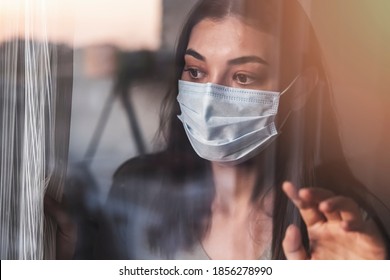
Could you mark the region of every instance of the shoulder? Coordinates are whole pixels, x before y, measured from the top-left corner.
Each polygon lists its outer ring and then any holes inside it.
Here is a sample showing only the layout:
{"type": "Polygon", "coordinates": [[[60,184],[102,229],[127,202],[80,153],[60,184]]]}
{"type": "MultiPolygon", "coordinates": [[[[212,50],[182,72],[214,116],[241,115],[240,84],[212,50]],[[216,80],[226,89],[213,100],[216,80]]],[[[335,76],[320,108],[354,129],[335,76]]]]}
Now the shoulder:
{"type": "Polygon", "coordinates": [[[136,177],[143,177],[146,175],[150,178],[162,172],[167,171],[169,163],[169,155],[165,152],[161,152],[157,153],[144,155],[129,159],[120,165],[115,172],[113,176],[114,181],[123,180],[136,177]]]}
{"type": "Polygon", "coordinates": [[[144,155],[133,158],[130,159],[121,164],[115,172],[113,178],[120,178],[125,177],[130,174],[134,175],[137,174],[157,172],[167,168],[167,163],[169,162],[169,158],[166,152],[158,152],[160,153],[148,154],[144,155]]]}
{"type": "Polygon", "coordinates": [[[154,201],[156,197],[160,197],[163,192],[164,184],[168,176],[172,176],[170,171],[168,156],[165,152],[159,152],[161,153],[150,154],[139,156],[126,161],[118,167],[113,176],[112,184],[109,193],[107,203],[114,201],[117,203],[120,202],[128,207],[130,202],[134,205],[140,206],[141,205],[145,206],[150,205],[154,201]]]}
{"type": "Polygon", "coordinates": [[[157,153],[145,155],[130,159],[126,161],[118,167],[113,176],[112,184],[105,203],[104,211],[110,220],[122,220],[122,224],[127,227],[128,219],[133,219],[141,214],[145,217],[145,213],[154,209],[154,201],[159,197],[162,192],[163,187],[162,183],[166,168],[164,162],[166,157],[165,153],[157,153]]]}
{"type": "Polygon", "coordinates": [[[114,259],[144,259],[153,258],[154,256],[147,245],[147,240],[149,229],[156,220],[161,220],[161,216],[155,205],[162,191],[162,170],[166,169],[164,163],[166,158],[165,153],[157,153],[133,158],[126,161],[118,167],[113,176],[113,181],[99,219],[99,242],[96,251],[97,258],[114,259]]]}

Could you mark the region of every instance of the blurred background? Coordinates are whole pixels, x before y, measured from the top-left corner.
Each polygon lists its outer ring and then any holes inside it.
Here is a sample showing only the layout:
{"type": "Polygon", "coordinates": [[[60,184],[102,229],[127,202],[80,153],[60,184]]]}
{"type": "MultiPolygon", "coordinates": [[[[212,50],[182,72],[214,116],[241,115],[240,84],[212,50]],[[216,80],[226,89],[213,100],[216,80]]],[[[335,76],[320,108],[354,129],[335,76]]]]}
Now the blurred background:
{"type": "MultiPolygon", "coordinates": [[[[164,143],[155,135],[158,128],[160,104],[167,90],[171,72],[174,47],[184,19],[196,0],[150,0],[140,1],[118,0],[58,0],[44,1],[47,16],[45,25],[40,20],[27,26],[20,1],[0,0],[0,44],[5,44],[23,33],[23,25],[33,29],[33,40],[45,40],[45,34],[41,34],[42,27],[46,29],[49,42],[59,48],[71,50],[74,56],[68,62],[73,68],[71,119],[68,167],[70,196],[74,195],[76,203],[91,215],[104,201],[110,188],[113,173],[123,161],[138,155],[163,149],[164,143]],[[9,22],[18,23],[21,27],[18,34],[10,27],[9,22]]],[[[386,0],[332,0],[322,1],[300,0],[312,21],[323,49],[335,94],[335,104],[339,120],[344,151],[355,175],[390,208],[390,33],[389,24],[390,2],[386,0]]],[[[31,6],[42,1],[32,0],[31,6]]],[[[390,228],[390,217],[383,217],[387,220],[390,228]]],[[[384,205],[378,205],[380,209],[384,212],[384,205]]]]}

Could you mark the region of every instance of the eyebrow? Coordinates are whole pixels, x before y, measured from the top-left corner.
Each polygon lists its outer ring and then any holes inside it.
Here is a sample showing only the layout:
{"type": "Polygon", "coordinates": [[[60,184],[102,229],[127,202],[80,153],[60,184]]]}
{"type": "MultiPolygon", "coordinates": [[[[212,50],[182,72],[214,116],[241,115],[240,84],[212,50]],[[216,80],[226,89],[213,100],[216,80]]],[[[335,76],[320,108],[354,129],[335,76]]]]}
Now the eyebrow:
{"type": "MultiPolygon", "coordinates": [[[[267,61],[258,56],[242,56],[244,57],[240,57],[233,59],[229,60],[228,63],[230,65],[236,65],[248,63],[257,63],[267,65],[269,65],[267,61]]],[[[206,61],[206,58],[202,55],[196,51],[192,49],[187,49],[185,53],[185,55],[189,55],[195,58],[196,59],[203,61],[206,61]]]]}
{"type": "Polygon", "coordinates": [[[245,56],[237,58],[228,61],[228,64],[231,65],[236,65],[248,63],[258,63],[266,65],[269,65],[267,61],[266,61],[260,57],[256,56],[245,56]]]}
{"type": "Polygon", "coordinates": [[[192,49],[187,49],[185,53],[185,55],[189,55],[192,56],[197,59],[202,61],[206,61],[205,57],[200,54],[194,50],[192,49]]]}

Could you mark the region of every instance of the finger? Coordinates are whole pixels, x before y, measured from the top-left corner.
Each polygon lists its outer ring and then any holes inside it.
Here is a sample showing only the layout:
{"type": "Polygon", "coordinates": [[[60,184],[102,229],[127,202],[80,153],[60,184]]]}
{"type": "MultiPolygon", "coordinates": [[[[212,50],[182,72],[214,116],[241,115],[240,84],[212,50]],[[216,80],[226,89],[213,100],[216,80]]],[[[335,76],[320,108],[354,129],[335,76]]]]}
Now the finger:
{"type": "Polygon", "coordinates": [[[320,205],[320,209],[323,209],[325,211],[338,212],[340,216],[342,221],[342,225],[345,230],[358,230],[362,228],[364,224],[364,220],[362,216],[362,212],[356,202],[350,198],[342,196],[337,196],[324,201],[320,205]]]}
{"type": "Polygon", "coordinates": [[[286,232],[285,237],[282,244],[285,255],[288,260],[304,260],[308,258],[308,256],[305,249],[302,244],[302,239],[300,231],[295,225],[291,225],[287,228],[286,232]]]}
{"type": "Polygon", "coordinates": [[[340,213],[337,211],[326,211],[324,210],[319,207],[320,210],[325,217],[327,221],[331,221],[340,222],[342,219],[340,213]]]}
{"type": "Polygon", "coordinates": [[[334,195],[331,191],[321,188],[316,188],[312,187],[310,188],[304,188],[299,191],[299,195],[301,199],[305,202],[305,205],[310,206],[314,208],[317,208],[325,218],[328,221],[340,221],[341,219],[340,213],[337,211],[325,211],[322,209],[318,208],[321,202],[335,196],[334,195]]]}
{"type": "Polygon", "coordinates": [[[284,182],[282,186],[282,188],[285,193],[289,199],[293,202],[295,206],[299,208],[303,208],[304,207],[303,203],[298,194],[298,192],[294,185],[290,182],[284,182]]]}
{"type": "Polygon", "coordinates": [[[325,216],[319,211],[317,202],[311,200],[307,197],[305,197],[305,193],[303,193],[303,199],[293,184],[289,182],[285,182],[282,187],[284,191],[294,204],[299,210],[301,214],[302,218],[308,227],[315,224],[315,223],[327,221],[326,220],[325,216]]]}

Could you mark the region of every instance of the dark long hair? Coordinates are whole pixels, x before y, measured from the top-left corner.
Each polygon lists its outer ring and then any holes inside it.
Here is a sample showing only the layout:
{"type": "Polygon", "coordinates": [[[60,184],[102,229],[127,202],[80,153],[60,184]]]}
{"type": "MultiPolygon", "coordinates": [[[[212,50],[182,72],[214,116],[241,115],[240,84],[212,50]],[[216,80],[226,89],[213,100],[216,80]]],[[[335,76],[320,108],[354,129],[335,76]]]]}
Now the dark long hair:
{"type": "MultiPolygon", "coordinates": [[[[318,81],[303,108],[290,114],[292,98],[296,98],[296,94],[288,93],[282,96],[278,112],[278,120],[279,124],[288,117],[279,136],[260,156],[263,160],[257,186],[252,199],[261,199],[267,191],[274,189],[274,197],[272,255],[275,260],[285,258],[281,245],[288,224],[294,223],[301,227],[305,246],[309,247],[306,229],[298,211],[281,191],[281,184],[288,179],[298,186],[314,186],[330,189],[334,192],[352,197],[363,203],[366,191],[351,173],[343,155],[332,102],[332,91],[326,73],[320,48],[312,26],[299,3],[294,0],[201,0],[190,13],[177,43],[176,56],[176,75],[171,89],[165,98],[162,111],[160,129],[166,135],[168,153],[172,162],[171,176],[177,180],[173,185],[179,189],[186,177],[204,173],[208,168],[208,162],[199,158],[194,152],[177,117],[181,113],[176,101],[177,91],[177,82],[180,78],[184,67],[184,56],[192,30],[203,19],[221,20],[228,16],[235,16],[252,25],[266,32],[272,32],[279,36],[279,43],[275,48],[279,53],[279,84],[281,89],[285,88],[297,75],[309,68],[317,69],[318,81]]],[[[208,209],[195,213],[188,212],[185,223],[191,221],[185,228],[190,228],[188,245],[207,231],[207,224],[201,222],[212,213],[208,209]]],[[[204,203],[210,206],[211,198],[204,198],[204,203]]]]}

